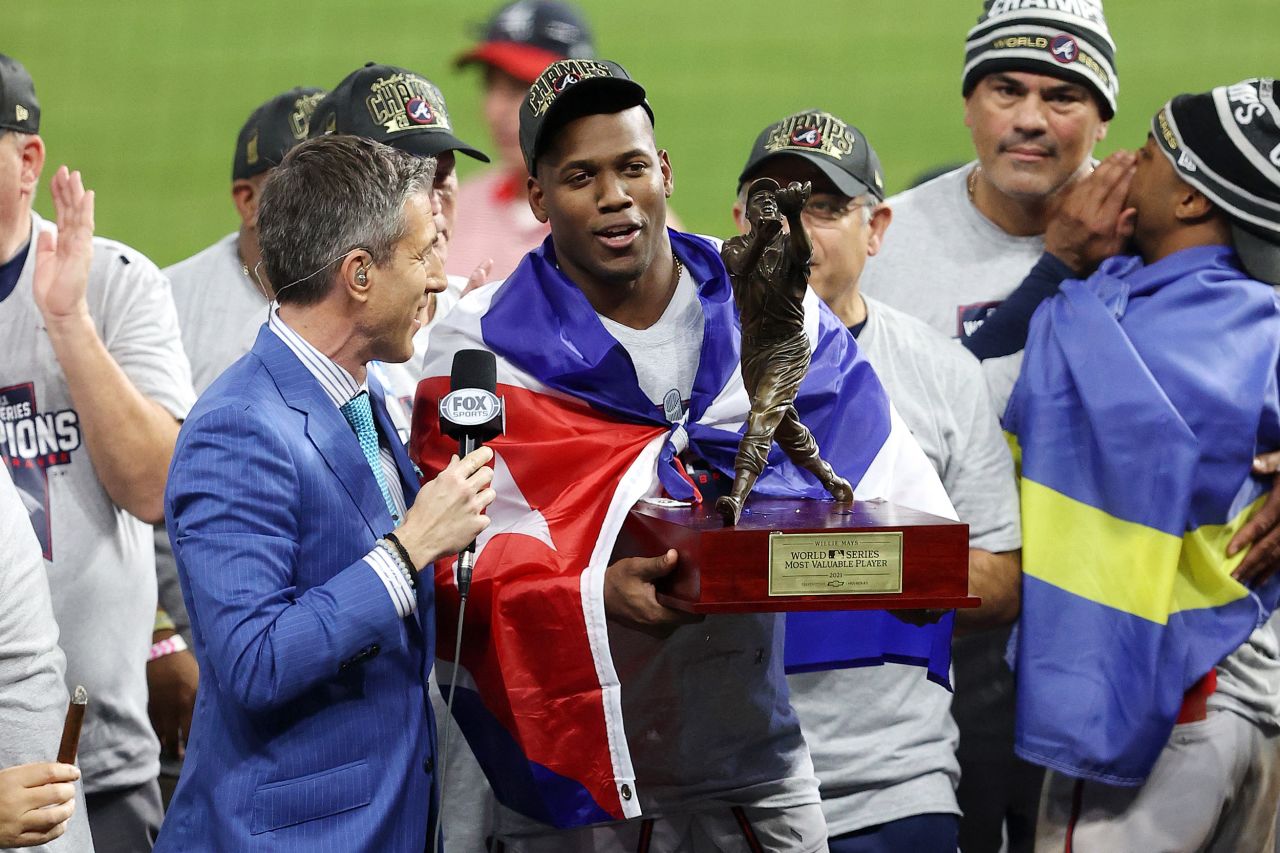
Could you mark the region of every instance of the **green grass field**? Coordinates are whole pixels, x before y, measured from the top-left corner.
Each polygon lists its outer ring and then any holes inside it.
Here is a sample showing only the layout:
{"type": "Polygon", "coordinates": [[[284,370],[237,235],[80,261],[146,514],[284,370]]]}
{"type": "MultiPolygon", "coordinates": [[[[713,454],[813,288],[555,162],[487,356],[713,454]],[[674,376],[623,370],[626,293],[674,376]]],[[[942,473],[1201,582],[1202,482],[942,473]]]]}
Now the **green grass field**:
{"type": "MultiPolygon", "coordinates": [[[[162,265],[181,259],[235,227],[229,195],[230,161],[236,133],[253,106],[293,85],[331,86],[367,59],[402,65],[431,77],[445,91],[459,136],[484,148],[489,143],[479,115],[479,78],[451,65],[492,8],[488,3],[392,0],[283,2],[279,0],[168,0],[15,0],[5,12],[0,51],[21,58],[34,77],[44,113],[42,133],[50,151],[46,179],[61,162],[81,169],[98,195],[98,232],[133,244],[162,265]]],[[[622,62],[648,90],[656,114],[659,144],[669,149],[676,176],[675,206],[691,230],[726,234],[735,179],[755,135],[764,125],[792,111],[819,105],[862,127],[880,153],[892,191],[929,166],[971,156],[958,93],[963,40],[982,4],[976,0],[810,0],[802,2],[650,0],[633,4],[586,0],[601,55],[622,62]]],[[[1277,72],[1278,1],[1112,0],[1107,11],[1117,45],[1121,108],[1100,153],[1141,143],[1152,113],[1172,94],[1277,72]]],[[[36,206],[49,214],[47,191],[36,206]]]]}

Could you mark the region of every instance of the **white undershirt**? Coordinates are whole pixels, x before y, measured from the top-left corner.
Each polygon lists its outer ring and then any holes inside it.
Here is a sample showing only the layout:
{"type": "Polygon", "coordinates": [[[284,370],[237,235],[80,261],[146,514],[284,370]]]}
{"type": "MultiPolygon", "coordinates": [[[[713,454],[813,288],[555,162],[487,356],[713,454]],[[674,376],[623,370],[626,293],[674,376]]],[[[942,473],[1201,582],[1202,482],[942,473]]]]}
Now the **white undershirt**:
{"type": "Polygon", "coordinates": [[[653,403],[663,409],[668,420],[679,421],[683,413],[685,404],[691,396],[704,335],[704,317],[695,284],[687,269],[683,269],[672,298],[660,318],[647,329],[635,329],[600,315],[600,319],[606,329],[628,352],[635,368],[640,388],[653,403]],[[668,396],[681,404],[678,411],[667,403],[668,396]]]}

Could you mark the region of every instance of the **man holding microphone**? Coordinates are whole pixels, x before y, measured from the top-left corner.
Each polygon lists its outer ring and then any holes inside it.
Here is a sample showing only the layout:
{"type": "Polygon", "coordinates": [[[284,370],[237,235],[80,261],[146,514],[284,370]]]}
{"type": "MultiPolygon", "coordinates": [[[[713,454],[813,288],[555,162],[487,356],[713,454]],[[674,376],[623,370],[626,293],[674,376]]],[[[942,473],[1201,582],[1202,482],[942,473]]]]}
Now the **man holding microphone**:
{"type": "Polygon", "coordinates": [[[407,361],[428,295],[444,288],[432,208],[433,158],[409,156],[373,141],[338,135],[305,142],[288,155],[263,188],[258,223],[264,266],[278,300],[251,351],[213,383],[195,407],[180,436],[166,499],[166,512],[202,674],[185,767],[158,843],[159,850],[273,849],[319,851],[423,851],[435,821],[435,726],[426,689],[435,633],[432,574],[418,571],[470,542],[489,523],[482,513],[493,498],[488,448],[454,461],[419,493],[418,479],[389,418],[369,361],[407,361]]]}

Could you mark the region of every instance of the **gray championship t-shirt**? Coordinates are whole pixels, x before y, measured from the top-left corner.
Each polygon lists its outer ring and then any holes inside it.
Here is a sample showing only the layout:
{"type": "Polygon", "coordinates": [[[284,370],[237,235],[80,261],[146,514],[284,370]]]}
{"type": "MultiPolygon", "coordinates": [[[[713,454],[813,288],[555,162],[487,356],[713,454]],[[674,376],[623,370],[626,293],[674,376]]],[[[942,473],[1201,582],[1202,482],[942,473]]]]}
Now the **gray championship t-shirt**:
{"type": "MultiPolygon", "coordinates": [[[[46,561],[53,606],[67,660],[67,683],[85,685],[92,703],[84,725],[79,760],[87,793],[137,786],[157,777],[159,745],[148,718],[145,668],[156,608],[155,562],[152,528],[113,503],[96,476],[73,401],[31,292],[36,255],[33,243],[16,288],[0,306],[0,456],[9,467],[46,561]]],[[[185,417],[194,400],[188,362],[182,347],[168,281],[146,257],[120,243],[95,237],[87,294],[90,315],[107,350],[136,388],[179,420],[185,417]]],[[[33,214],[33,233],[55,227],[33,214]]]]}
{"type": "Polygon", "coordinates": [[[245,273],[238,251],[238,233],[231,233],[198,253],[163,270],[171,283],[184,349],[191,363],[193,382],[197,394],[201,394],[224,370],[250,350],[268,314],[268,302],[255,281],[245,273]]]}
{"type": "MultiPolygon", "coordinates": [[[[832,836],[919,814],[959,812],[955,792],[960,770],[955,755],[959,732],[948,711],[952,694],[926,679],[919,667],[889,665],[788,676],[793,704],[799,715],[821,785],[824,812],[832,836]]],[[[979,364],[967,350],[915,319],[867,297],[868,318],[856,342],[875,369],[890,398],[939,475],[961,521],[970,525],[970,546],[998,553],[1018,549],[1021,545],[1018,501],[1010,453],[991,408],[979,364]]]]}
{"type": "MultiPolygon", "coordinates": [[[[58,644],[59,631],[53,614],[45,566],[23,502],[10,477],[8,466],[0,466],[0,603],[0,685],[0,769],[31,763],[55,761],[68,702],[68,691],[64,683],[65,658],[58,644]]],[[[93,850],[81,785],[76,785],[76,808],[63,837],[33,850],[84,852],[93,850]]]]}
{"type": "MultiPolygon", "coordinates": [[[[867,263],[859,282],[862,293],[924,321],[948,337],[962,339],[972,334],[992,311],[1022,282],[1044,250],[1043,236],[1018,237],[1009,235],[980,213],[967,196],[967,176],[976,164],[970,164],[888,199],[894,217],[879,253],[867,263]]],[[[996,414],[1003,414],[1021,363],[1021,353],[1003,358],[985,360],[982,365],[996,414]]]]}

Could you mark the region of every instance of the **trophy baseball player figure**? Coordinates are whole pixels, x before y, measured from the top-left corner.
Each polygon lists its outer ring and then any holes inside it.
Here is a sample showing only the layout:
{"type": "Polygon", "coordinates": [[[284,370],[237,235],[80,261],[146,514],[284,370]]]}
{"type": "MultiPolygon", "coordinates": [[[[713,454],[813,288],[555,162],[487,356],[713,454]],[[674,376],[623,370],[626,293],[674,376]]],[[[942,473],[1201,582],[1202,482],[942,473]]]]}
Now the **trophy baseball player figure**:
{"type": "Polygon", "coordinates": [[[799,215],[811,192],[810,183],[791,183],[785,190],[770,178],[754,180],[749,189],[746,211],[751,233],[726,240],[721,251],[740,313],[742,378],[752,404],[735,462],[735,476],[731,494],[721,497],[715,505],[728,527],[738,522],[746,499],[764,467],[774,439],[796,464],[812,473],[837,501],[852,502],[853,488],[821,458],[817,443],[796,412],[794,401],[812,356],[805,331],[803,302],[806,292],[812,248],[799,215]],[[784,232],[784,215],[789,228],[784,232]]]}

